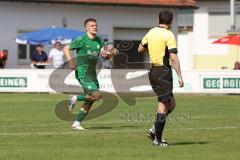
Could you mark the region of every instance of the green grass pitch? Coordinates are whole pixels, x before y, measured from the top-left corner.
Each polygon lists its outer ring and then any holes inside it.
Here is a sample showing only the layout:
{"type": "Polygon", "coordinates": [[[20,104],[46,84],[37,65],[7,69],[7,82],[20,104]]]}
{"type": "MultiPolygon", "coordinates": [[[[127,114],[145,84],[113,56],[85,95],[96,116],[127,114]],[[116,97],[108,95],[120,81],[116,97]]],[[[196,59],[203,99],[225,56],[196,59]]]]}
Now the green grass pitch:
{"type": "MultiPolygon", "coordinates": [[[[141,98],[137,99],[137,104],[133,107],[128,106],[124,101],[120,100],[118,106],[112,111],[98,118],[84,122],[83,125],[88,131],[80,131],[71,129],[71,122],[58,119],[55,115],[54,109],[56,104],[63,99],[67,99],[67,95],[55,94],[10,94],[0,93],[0,160],[89,160],[155,160],[159,159],[166,160],[222,160],[226,159],[231,160],[240,160],[240,100],[239,96],[233,95],[175,95],[177,103],[177,107],[173,114],[169,117],[164,134],[164,138],[170,143],[170,146],[165,148],[152,146],[152,142],[145,136],[146,132],[151,126],[154,119],[154,112],[157,104],[155,98],[141,98]]],[[[76,113],[79,108],[78,106],[74,110],[76,113]]]]}

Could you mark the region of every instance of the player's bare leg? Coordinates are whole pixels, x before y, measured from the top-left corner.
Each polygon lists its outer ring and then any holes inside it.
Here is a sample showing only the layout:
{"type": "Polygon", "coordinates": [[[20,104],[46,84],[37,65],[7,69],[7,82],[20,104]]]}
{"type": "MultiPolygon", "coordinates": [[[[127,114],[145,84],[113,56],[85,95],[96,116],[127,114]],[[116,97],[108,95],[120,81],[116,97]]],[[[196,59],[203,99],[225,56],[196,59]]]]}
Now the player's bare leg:
{"type": "Polygon", "coordinates": [[[171,113],[172,113],[176,106],[175,100],[173,96],[170,101],[166,103],[167,111],[167,115],[171,113]]]}
{"type": "Polygon", "coordinates": [[[73,130],[74,129],[85,130],[81,125],[81,123],[88,113],[91,108],[91,107],[94,102],[95,101],[87,101],[83,103],[82,107],[81,107],[76,120],[72,125],[73,130]]]}
{"type": "Polygon", "coordinates": [[[90,101],[98,101],[102,96],[100,92],[98,91],[96,91],[91,94],[92,95],[87,96],[87,99],[90,101]]]}
{"type": "Polygon", "coordinates": [[[94,101],[96,101],[100,99],[101,97],[101,93],[98,91],[93,92],[91,95],[86,95],[86,101],[83,103],[82,108],[81,108],[77,117],[77,120],[73,123],[72,127],[76,129],[84,130],[84,129],[81,125],[81,123],[86,116],[90,110],[92,105],[93,105],[94,101]]]}
{"type": "MultiPolygon", "coordinates": [[[[172,98],[171,99],[171,100],[164,103],[159,103],[158,107],[158,111],[156,112],[161,113],[166,113],[167,117],[170,113],[172,113],[175,108],[175,106],[176,106],[174,97],[172,98]]],[[[147,137],[152,140],[156,139],[155,138],[155,125],[154,123],[151,129],[150,128],[147,134],[147,137]]],[[[162,137],[162,142],[167,142],[163,139],[162,137]]]]}
{"type": "Polygon", "coordinates": [[[86,95],[85,93],[78,95],[71,95],[69,99],[69,105],[68,103],[69,109],[69,110],[71,113],[73,109],[77,102],[78,101],[96,101],[100,99],[101,97],[101,93],[98,91],[93,92],[91,95],[86,95]]]}
{"type": "Polygon", "coordinates": [[[88,102],[84,102],[82,106],[82,108],[86,111],[86,115],[87,115],[91,108],[94,102],[95,101],[86,101],[88,102]]]}

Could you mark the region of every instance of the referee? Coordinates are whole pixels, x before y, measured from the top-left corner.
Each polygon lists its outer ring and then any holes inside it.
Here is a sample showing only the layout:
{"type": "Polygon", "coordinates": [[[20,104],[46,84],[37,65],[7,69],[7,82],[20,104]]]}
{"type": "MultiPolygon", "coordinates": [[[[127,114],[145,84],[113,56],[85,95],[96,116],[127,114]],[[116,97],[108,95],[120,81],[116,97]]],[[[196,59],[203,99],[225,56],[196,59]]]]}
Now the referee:
{"type": "Polygon", "coordinates": [[[149,74],[149,80],[152,87],[154,91],[158,98],[158,103],[156,119],[153,126],[148,133],[148,137],[153,140],[153,145],[160,146],[168,146],[168,143],[162,139],[162,135],[164,128],[166,120],[167,115],[172,112],[175,107],[175,100],[172,92],[173,88],[172,70],[171,67],[174,68],[178,76],[179,86],[183,87],[184,83],[182,77],[179,60],[177,54],[177,50],[176,41],[173,33],[169,30],[171,26],[173,18],[173,14],[168,11],[161,11],[159,14],[159,25],[149,30],[149,31],[143,38],[139,46],[138,51],[139,53],[143,53],[148,50],[151,63],[151,68],[149,74]]]}

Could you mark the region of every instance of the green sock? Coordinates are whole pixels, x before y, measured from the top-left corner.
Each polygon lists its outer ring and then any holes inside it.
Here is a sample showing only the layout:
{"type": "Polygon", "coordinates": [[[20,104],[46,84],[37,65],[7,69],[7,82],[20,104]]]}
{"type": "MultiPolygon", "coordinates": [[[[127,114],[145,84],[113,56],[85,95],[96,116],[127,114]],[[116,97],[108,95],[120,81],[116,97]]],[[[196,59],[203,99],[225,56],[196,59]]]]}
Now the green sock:
{"type": "Polygon", "coordinates": [[[87,101],[87,95],[84,93],[83,93],[79,95],[78,94],[77,99],[79,101],[87,101]]]}
{"type": "Polygon", "coordinates": [[[77,117],[77,121],[80,122],[83,120],[86,115],[86,111],[82,108],[81,108],[77,117]]]}

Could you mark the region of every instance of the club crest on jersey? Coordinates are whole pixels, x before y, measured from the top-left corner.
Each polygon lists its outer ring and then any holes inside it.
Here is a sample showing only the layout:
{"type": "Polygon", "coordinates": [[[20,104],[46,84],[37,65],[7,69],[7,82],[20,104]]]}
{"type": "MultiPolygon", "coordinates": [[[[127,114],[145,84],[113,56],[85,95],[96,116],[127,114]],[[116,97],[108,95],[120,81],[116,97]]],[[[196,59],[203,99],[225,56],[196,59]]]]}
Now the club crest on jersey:
{"type": "Polygon", "coordinates": [[[100,49],[100,45],[97,45],[97,48],[100,49]]]}

